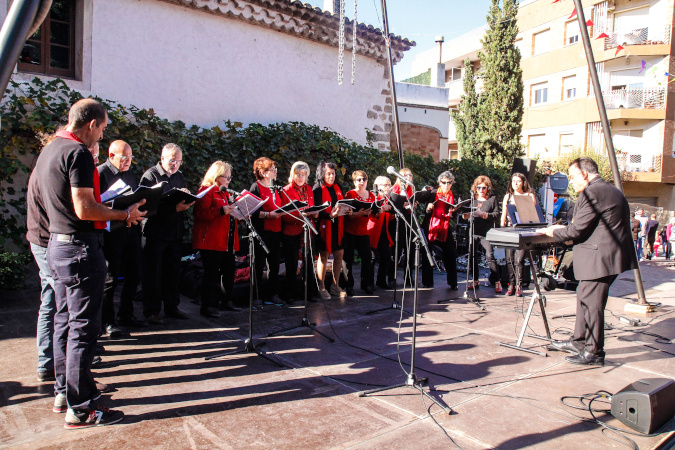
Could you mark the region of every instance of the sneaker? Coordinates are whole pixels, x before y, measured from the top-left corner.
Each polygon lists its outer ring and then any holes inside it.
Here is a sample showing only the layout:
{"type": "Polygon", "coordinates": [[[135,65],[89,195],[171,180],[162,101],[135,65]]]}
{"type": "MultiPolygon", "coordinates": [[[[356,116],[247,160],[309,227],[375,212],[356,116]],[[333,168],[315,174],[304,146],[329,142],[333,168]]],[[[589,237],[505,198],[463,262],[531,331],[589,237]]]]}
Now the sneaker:
{"type": "Polygon", "coordinates": [[[46,382],[55,381],[55,375],[53,370],[49,371],[38,371],[37,374],[37,381],[40,382],[46,382]]]}
{"type": "Polygon", "coordinates": [[[334,284],[332,284],[329,290],[330,295],[340,297],[345,297],[347,296],[347,292],[338,286],[334,284]]]}
{"type": "Polygon", "coordinates": [[[522,289],[519,285],[519,287],[517,287],[516,292],[516,296],[522,296],[522,289]]]}
{"type": "Polygon", "coordinates": [[[513,285],[511,284],[509,284],[506,294],[508,296],[513,296],[515,293],[515,289],[513,285]]]}
{"type": "Polygon", "coordinates": [[[322,300],[331,300],[331,295],[326,289],[322,289],[319,294],[322,300]]]}
{"type": "Polygon", "coordinates": [[[78,412],[72,409],[68,409],[65,420],[64,428],[69,429],[85,428],[89,427],[110,425],[121,421],[124,417],[124,413],[121,411],[109,409],[98,405],[95,410],[78,412]]]}
{"type": "Polygon", "coordinates": [[[495,286],[495,292],[498,293],[502,293],[503,291],[503,289],[500,282],[497,282],[495,286]]]}
{"type": "Polygon", "coordinates": [[[56,413],[65,413],[68,409],[67,400],[65,394],[57,394],[55,398],[55,399],[52,411],[56,413]]]}

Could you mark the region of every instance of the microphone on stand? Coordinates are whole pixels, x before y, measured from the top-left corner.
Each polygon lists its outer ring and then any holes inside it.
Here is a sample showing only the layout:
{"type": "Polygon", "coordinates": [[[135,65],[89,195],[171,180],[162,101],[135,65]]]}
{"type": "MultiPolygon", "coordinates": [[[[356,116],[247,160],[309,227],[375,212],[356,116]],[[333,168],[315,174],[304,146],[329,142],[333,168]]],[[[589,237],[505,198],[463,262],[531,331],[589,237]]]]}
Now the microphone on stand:
{"type": "Polygon", "coordinates": [[[270,190],[274,190],[278,192],[283,190],[283,187],[278,185],[270,185],[269,188],[270,190]]]}
{"type": "Polygon", "coordinates": [[[233,190],[221,185],[220,187],[219,185],[219,191],[228,193],[236,196],[240,196],[241,194],[242,193],[233,190]]]}
{"type": "Polygon", "coordinates": [[[402,182],[409,185],[413,185],[410,181],[392,166],[389,166],[386,171],[390,174],[396,177],[402,182]]]}

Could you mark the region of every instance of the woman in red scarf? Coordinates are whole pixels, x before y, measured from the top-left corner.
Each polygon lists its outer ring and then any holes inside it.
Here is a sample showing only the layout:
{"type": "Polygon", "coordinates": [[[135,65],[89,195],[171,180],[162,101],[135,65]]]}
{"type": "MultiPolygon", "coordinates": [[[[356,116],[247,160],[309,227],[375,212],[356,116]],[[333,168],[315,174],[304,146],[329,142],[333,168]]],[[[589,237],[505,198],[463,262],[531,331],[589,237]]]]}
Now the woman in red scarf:
{"type": "MultiPolygon", "coordinates": [[[[370,236],[368,230],[369,217],[372,211],[371,209],[365,209],[354,213],[346,219],[344,227],[345,231],[343,243],[344,247],[344,259],[346,263],[347,275],[347,295],[354,296],[354,286],[355,282],[353,274],[353,263],[355,250],[357,250],[361,259],[361,289],[371,296],[374,292],[371,273],[372,269],[372,253],[370,243],[370,236]]],[[[352,172],[352,179],[356,188],[347,192],[346,198],[358,200],[371,203],[375,201],[375,195],[367,190],[367,186],[368,178],[366,172],[360,170],[352,172]]]]}
{"type": "Polygon", "coordinates": [[[209,190],[204,196],[196,201],[194,211],[194,222],[192,240],[193,248],[199,249],[204,269],[202,298],[201,299],[201,315],[210,318],[216,318],[221,317],[216,308],[218,304],[222,278],[222,284],[227,294],[228,299],[221,303],[221,308],[229,310],[238,310],[231,301],[235,267],[235,253],[238,249],[237,221],[230,216],[233,199],[224,191],[219,190],[220,186],[227,188],[232,178],[230,165],[221,161],[215,161],[206,173],[199,189],[198,194],[209,188],[209,190]]]}
{"type": "MultiPolygon", "coordinates": [[[[296,297],[296,292],[297,264],[301,248],[304,243],[303,224],[297,217],[299,212],[292,210],[291,215],[283,214],[282,219],[282,239],[285,265],[286,269],[285,288],[281,296],[287,303],[292,303],[296,297]]],[[[311,170],[306,162],[298,161],[293,164],[290,171],[289,184],[285,186],[281,195],[282,206],[293,201],[302,201],[310,207],[315,205],[313,192],[307,181],[311,170]]],[[[314,277],[310,276],[308,281],[308,299],[312,300],[312,293],[316,292],[314,277]]],[[[308,272],[313,274],[313,264],[309,261],[304,261],[303,264],[311,264],[312,268],[308,272]]],[[[310,217],[315,217],[317,213],[313,213],[310,217]]]]}
{"type": "MultiPolygon", "coordinates": [[[[377,199],[379,207],[379,212],[369,217],[367,228],[369,235],[371,248],[376,251],[379,262],[376,285],[384,289],[393,289],[393,285],[387,282],[387,277],[392,255],[391,254],[391,248],[394,244],[393,237],[389,229],[389,223],[393,220],[394,216],[391,206],[388,201],[388,194],[391,189],[391,182],[388,177],[378,176],[375,180],[373,186],[375,191],[377,191],[377,199]]],[[[374,261],[373,268],[369,274],[371,278],[368,285],[372,285],[374,276],[374,261]]]]}
{"type": "MultiPolygon", "coordinates": [[[[321,161],[317,167],[316,176],[317,181],[313,191],[316,204],[324,204],[327,200],[330,204],[329,208],[319,213],[317,229],[319,233],[316,240],[320,258],[317,263],[317,275],[321,299],[330,300],[331,296],[346,297],[346,292],[339,287],[339,282],[344,251],[342,246],[343,230],[343,216],[339,216],[340,208],[335,204],[344,197],[339,187],[336,183],[336,163],[321,161]],[[330,288],[330,292],[325,289],[325,280],[328,256],[333,253],[333,283],[330,288]]],[[[350,210],[347,215],[351,214],[350,210]]]]}
{"type": "Polygon", "coordinates": [[[271,188],[277,176],[277,169],[273,160],[266,157],[261,157],[254,162],[253,171],[257,181],[251,187],[249,192],[263,200],[267,199],[262,208],[252,215],[252,224],[268,248],[270,253],[266,253],[257,241],[255,241],[255,253],[256,265],[255,270],[256,280],[259,296],[266,305],[282,306],[283,302],[277,294],[278,290],[278,278],[280,259],[281,225],[281,213],[274,212],[281,204],[280,194],[271,188]],[[263,271],[266,261],[268,266],[268,282],[264,289],[261,289],[263,271]]]}
{"type": "MultiPolygon", "coordinates": [[[[450,223],[454,210],[450,205],[455,204],[454,198],[451,188],[455,181],[454,175],[449,171],[445,171],[438,178],[439,187],[436,193],[434,202],[428,204],[423,226],[426,232],[429,246],[434,245],[442,249],[442,257],[447,276],[447,283],[451,290],[458,290],[456,259],[456,245],[450,223]]],[[[422,278],[424,287],[434,287],[433,270],[426,256],[422,261],[422,278]]]]}

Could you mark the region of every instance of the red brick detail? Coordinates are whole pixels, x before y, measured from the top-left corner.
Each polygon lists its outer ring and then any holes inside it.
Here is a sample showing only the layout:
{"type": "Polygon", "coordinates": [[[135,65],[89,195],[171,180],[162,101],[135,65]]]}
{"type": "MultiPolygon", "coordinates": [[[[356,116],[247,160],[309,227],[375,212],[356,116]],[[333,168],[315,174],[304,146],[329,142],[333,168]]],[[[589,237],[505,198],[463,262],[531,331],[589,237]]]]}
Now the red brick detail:
{"type": "MultiPolygon", "coordinates": [[[[409,152],[426,156],[430,154],[436,162],[440,160],[440,143],[441,135],[440,131],[434,128],[417,124],[405,123],[401,123],[400,126],[401,133],[402,149],[409,152]]],[[[391,132],[391,148],[396,149],[396,142],[395,133],[391,132]]]]}

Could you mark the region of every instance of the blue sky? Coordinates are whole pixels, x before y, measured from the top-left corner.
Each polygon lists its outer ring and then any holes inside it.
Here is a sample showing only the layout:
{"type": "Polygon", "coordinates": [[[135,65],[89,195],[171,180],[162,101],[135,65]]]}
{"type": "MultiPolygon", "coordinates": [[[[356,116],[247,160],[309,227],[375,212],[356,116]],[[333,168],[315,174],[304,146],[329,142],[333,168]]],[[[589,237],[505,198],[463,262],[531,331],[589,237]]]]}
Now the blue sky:
{"type": "MultiPolygon", "coordinates": [[[[390,32],[403,36],[417,43],[416,47],[405,53],[404,59],[395,66],[395,76],[397,82],[410,76],[411,65],[416,55],[435,46],[435,36],[440,35],[444,36],[446,42],[486,23],[486,16],[492,0],[386,0],[390,32]]],[[[357,6],[357,21],[366,23],[382,28],[382,19],[381,0],[359,0],[357,6]]],[[[346,17],[353,18],[354,0],[345,0],[346,17]]],[[[323,7],[323,0],[302,0],[314,6],[323,7]]]]}

